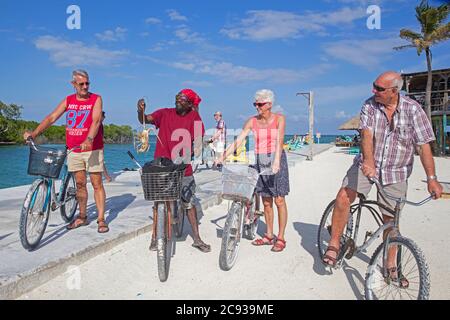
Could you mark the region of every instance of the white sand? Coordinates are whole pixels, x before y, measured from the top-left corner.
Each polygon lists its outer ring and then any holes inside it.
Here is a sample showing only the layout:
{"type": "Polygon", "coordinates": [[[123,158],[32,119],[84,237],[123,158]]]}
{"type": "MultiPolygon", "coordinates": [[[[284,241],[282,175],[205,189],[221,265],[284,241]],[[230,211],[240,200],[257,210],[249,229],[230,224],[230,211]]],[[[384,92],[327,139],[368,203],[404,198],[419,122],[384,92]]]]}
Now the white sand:
{"type": "MultiPolygon", "coordinates": [[[[287,198],[289,217],[286,235],[287,249],[281,253],[272,253],[269,246],[253,247],[248,240],[243,241],[237,263],[231,271],[225,272],[219,269],[218,260],[221,241],[220,235],[227,209],[227,203],[208,209],[201,221],[200,232],[205,241],[212,245],[212,253],[204,254],[191,247],[192,240],[190,236],[177,243],[176,255],[172,258],[168,282],[161,283],[157,276],[155,253],[148,250],[150,235],[146,234],[123,244],[79,266],[81,281],[81,289],[68,289],[67,283],[73,279],[67,274],[61,275],[20,298],[25,299],[363,299],[363,285],[368,260],[380,242],[373,244],[363,259],[356,257],[345,262],[343,269],[329,273],[319,263],[316,245],[317,229],[323,210],[336,194],[346,171],[352,162],[353,157],[339,152],[339,148],[334,148],[318,156],[311,162],[305,161],[298,164],[291,172],[291,193],[287,198]]],[[[450,199],[431,202],[420,208],[406,207],[402,219],[402,234],[413,239],[423,251],[427,259],[431,275],[431,299],[450,299],[450,276],[448,272],[450,257],[447,242],[450,224],[450,199]]],[[[427,197],[426,184],[422,182],[425,174],[417,157],[416,164],[409,184],[409,200],[416,201],[427,197]]],[[[437,158],[436,162],[438,175],[442,181],[450,182],[450,159],[437,158]]]]}

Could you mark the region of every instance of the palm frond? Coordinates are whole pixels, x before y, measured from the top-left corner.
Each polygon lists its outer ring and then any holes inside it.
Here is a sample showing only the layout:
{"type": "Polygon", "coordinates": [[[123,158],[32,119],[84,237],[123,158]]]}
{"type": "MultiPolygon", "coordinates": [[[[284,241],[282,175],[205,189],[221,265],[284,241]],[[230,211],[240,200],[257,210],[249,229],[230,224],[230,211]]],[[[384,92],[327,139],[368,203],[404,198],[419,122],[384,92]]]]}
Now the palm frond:
{"type": "Polygon", "coordinates": [[[418,33],[408,29],[401,29],[400,32],[400,38],[411,41],[413,40],[422,38],[422,35],[418,33]]]}
{"type": "Polygon", "coordinates": [[[430,34],[428,40],[432,42],[433,44],[444,41],[448,39],[450,39],[450,22],[445,25],[439,27],[430,34]]]}
{"type": "Polygon", "coordinates": [[[415,45],[411,44],[407,45],[405,45],[394,47],[393,48],[393,49],[398,51],[401,50],[408,48],[415,48],[415,45]]]}

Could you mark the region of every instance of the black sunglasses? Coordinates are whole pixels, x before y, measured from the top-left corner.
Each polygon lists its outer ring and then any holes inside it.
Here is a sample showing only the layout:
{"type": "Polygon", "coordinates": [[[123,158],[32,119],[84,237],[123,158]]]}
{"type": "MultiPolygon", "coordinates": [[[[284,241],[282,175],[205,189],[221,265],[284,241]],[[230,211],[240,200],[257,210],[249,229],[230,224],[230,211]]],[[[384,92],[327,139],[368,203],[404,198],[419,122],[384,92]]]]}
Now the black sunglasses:
{"type": "Polygon", "coordinates": [[[376,91],[381,92],[383,92],[387,90],[387,89],[396,88],[396,86],[385,88],[379,86],[374,83],[373,82],[373,87],[376,91]]]}
{"type": "Polygon", "coordinates": [[[82,83],[77,83],[78,86],[83,87],[84,85],[89,86],[90,84],[90,82],[86,82],[82,83]]]}
{"type": "Polygon", "coordinates": [[[269,102],[256,103],[256,102],[252,104],[256,107],[261,107],[267,104],[269,102]]]}

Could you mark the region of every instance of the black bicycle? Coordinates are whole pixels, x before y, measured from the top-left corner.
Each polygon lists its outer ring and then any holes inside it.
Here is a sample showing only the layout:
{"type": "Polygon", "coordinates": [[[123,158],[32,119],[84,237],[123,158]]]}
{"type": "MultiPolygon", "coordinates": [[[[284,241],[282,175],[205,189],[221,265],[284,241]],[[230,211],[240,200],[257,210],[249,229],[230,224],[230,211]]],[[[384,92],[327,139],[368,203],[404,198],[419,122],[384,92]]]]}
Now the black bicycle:
{"type": "Polygon", "coordinates": [[[144,195],[145,200],[154,202],[153,207],[156,211],[155,221],[156,225],[156,233],[155,237],[157,245],[157,255],[158,275],[161,282],[167,281],[169,271],[170,261],[175,243],[173,240],[172,233],[178,238],[182,236],[185,216],[188,210],[186,204],[182,201],[181,196],[182,179],[184,175],[185,166],[180,166],[178,170],[167,172],[143,172],[143,168],[130,151],[126,152],[139,168],[144,195]]]}
{"type": "MultiPolygon", "coordinates": [[[[367,269],[365,281],[365,298],[369,300],[395,300],[400,299],[425,300],[429,298],[430,282],[429,269],[425,258],[419,247],[410,239],[400,235],[399,224],[402,203],[417,206],[421,206],[432,199],[433,195],[417,203],[408,201],[402,198],[393,197],[386,193],[377,180],[371,179],[376,185],[381,197],[396,201],[395,209],[392,209],[379,202],[366,199],[364,195],[358,194],[359,202],[350,206],[350,212],[348,221],[340,241],[340,251],[334,268],[338,269],[342,266],[344,258],[350,259],[355,255],[362,252],[384,233],[384,231],[389,230],[387,237],[378,247],[372,256],[367,269]],[[363,242],[359,246],[357,242],[361,219],[363,211],[370,214],[378,227],[375,232],[367,231],[363,242]],[[388,223],[384,223],[381,215],[376,207],[382,208],[394,216],[394,220],[388,223]],[[388,266],[388,255],[394,256],[395,266],[388,266]]],[[[335,200],[333,200],[327,207],[323,213],[319,227],[317,243],[321,261],[328,247],[331,236],[331,221],[335,200]]]]}

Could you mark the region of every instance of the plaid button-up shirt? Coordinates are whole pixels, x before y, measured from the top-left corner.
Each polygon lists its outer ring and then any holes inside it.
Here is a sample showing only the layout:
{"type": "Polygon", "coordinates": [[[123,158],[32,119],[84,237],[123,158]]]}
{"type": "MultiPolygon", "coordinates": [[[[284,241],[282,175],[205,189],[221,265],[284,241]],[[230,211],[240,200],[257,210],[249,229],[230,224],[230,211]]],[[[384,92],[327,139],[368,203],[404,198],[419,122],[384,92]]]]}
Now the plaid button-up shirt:
{"type": "MultiPolygon", "coordinates": [[[[399,103],[392,117],[393,124],[391,126],[385,112],[385,107],[375,101],[373,96],[365,102],[361,110],[360,119],[360,130],[369,129],[373,135],[373,141],[375,165],[377,173],[377,177],[383,185],[406,181],[412,172],[415,146],[425,144],[435,140],[435,138],[431,124],[420,104],[409,98],[399,95],[399,103]]],[[[355,157],[355,163],[361,166],[362,160],[362,154],[355,157]]]]}

